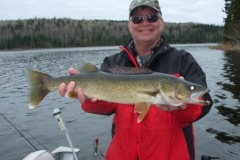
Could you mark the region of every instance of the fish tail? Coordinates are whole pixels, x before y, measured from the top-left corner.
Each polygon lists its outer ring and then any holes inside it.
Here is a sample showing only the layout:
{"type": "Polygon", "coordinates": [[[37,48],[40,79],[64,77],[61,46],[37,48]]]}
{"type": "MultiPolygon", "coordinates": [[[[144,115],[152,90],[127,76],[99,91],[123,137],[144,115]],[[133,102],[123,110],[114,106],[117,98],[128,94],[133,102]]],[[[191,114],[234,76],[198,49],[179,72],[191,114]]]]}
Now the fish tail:
{"type": "Polygon", "coordinates": [[[50,91],[47,87],[45,83],[47,79],[48,79],[52,76],[48,76],[50,75],[38,71],[32,70],[31,69],[27,71],[27,78],[30,86],[30,90],[28,96],[28,105],[30,109],[32,109],[36,107],[44,98],[50,91]]]}

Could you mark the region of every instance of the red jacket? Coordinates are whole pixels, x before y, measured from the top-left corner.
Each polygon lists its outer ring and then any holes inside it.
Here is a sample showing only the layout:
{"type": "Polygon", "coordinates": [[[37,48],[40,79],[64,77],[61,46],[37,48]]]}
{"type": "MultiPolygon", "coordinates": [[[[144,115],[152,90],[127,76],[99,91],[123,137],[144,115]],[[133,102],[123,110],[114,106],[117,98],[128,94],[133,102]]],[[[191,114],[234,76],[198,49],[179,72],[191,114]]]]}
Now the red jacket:
{"type": "MultiPolygon", "coordinates": [[[[114,135],[106,154],[106,160],[195,160],[195,151],[193,127],[192,123],[206,115],[210,111],[211,105],[203,107],[196,105],[188,105],[187,109],[171,112],[165,112],[153,106],[151,106],[147,115],[142,122],[137,123],[137,113],[133,113],[134,105],[128,105],[118,104],[101,101],[93,103],[88,99],[82,106],[83,110],[90,113],[109,115],[115,113],[113,120],[113,129],[114,135]]],[[[183,51],[179,51],[167,44],[163,36],[161,38],[161,43],[152,49],[152,57],[143,65],[153,71],[180,76],[182,76],[187,80],[207,87],[205,74],[190,53],[183,51]]],[[[136,54],[133,48],[133,41],[130,41],[125,47],[121,48],[123,51],[117,54],[105,58],[101,66],[101,71],[109,72],[108,68],[113,65],[117,65],[129,67],[139,67],[136,54]]],[[[203,99],[212,102],[210,95],[206,94],[203,99]]]]}
{"type": "Polygon", "coordinates": [[[171,112],[166,112],[162,111],[158,108],[151,106],[147,115],[141,123],[137,123],[137,113],[133,113],[134,109],[134,105],[127,105],[111,103],[100,101],[93,103],[88,100],[82,106],[83,110],[87,112],[98,114],[103,114],[115,110],[115,114],[113,120],[114,125],[115,123],[115,134],[111,142],[106,155],[106,160],[174,160],[188,160],[190,159],[187,146],[183,132],[183,128],[198,118],[202,111],[202,106],[193,105],[189,105],[186,110],[182,110],[171,112]]]}

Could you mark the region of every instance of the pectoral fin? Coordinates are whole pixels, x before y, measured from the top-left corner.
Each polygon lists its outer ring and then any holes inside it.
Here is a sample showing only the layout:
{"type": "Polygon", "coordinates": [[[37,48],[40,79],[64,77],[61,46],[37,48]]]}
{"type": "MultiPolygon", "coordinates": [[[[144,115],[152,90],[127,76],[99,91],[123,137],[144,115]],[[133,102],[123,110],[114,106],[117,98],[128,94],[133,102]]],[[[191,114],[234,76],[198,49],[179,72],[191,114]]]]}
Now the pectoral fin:
{"type": "MultiPolygon", "coordinates": [[[[65,97],[72,99],[78,99],[78,94],[75,90],[71,90],[73,91],[67,92],[65,93],[65,97]]],[[[89,99],[89,97],[85,95],[86,99],[89,99]]]]}
{"type": "Polygon", "coordinates": [[[134,113],[137,113],[135,112],[139,113],[139,115],[137,119],[138,124],[139,123],[144,119],[147,114],[150,107],[150,104],[146,102],[143,102],[136,104],[134,109],[134,113]]]}
{"type": "Polygon", "coordinates": [[[75,91],[73,90],[69,92],[66,92],[65,97],[73,99],[78,99],[78,93],[75,91]]]}

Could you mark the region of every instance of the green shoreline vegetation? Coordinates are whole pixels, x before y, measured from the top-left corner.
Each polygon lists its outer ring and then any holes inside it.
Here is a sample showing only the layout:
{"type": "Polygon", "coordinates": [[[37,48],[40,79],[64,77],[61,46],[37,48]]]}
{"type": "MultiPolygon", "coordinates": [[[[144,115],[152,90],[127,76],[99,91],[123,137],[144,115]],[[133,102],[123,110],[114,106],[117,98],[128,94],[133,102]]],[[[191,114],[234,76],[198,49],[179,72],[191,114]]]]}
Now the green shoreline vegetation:
{"type": "Polygon", "coordinates": [[[209,48],[214,49],[226,51],[229,51],[240,52],[240,50],[239,46],[234,43],[221,43],[216,45],[210,46],[209,47],[209,48]]]}
{"type": "MultiPolygon", "coordinates": [[[[0,21],[0,50],[30,49],[47,48],[79,47],[96,46],[112,46],[123,45],[131,38],[127,26],[127,21],[99,20],[76,20],[64,18],[53,18],[49,19],[41,18],[32,18],[34,19],[14,20],[10,20],[0,21]]],[[[163,34],[167,39],[168,43],[174,44],[201,43],[220,43],[222,40],[222,36],[223,26],[194,23],[167,23],[166,21],[163,34]]]]}
{"type": "Polygon", "coordinates": [[[224,21],[223,33],[221,34],[223,38],[223,40],[221,44],[211,47],[214,49],[220,49],[225,51],[229,51],[240,52],[240,13],[239,15],[240,7],[240,1],[238,0],[225,0],[225,5],[223,11],[224,12],[226,13],[226,18],[223,19],[224,21]]]}

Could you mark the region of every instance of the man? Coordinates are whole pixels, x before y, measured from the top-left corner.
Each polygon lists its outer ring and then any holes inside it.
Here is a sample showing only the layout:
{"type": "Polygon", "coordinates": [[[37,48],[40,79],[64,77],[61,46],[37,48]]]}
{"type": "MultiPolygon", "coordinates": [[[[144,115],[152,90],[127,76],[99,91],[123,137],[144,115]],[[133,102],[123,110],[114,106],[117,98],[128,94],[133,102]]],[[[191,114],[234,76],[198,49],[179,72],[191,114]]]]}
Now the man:
{"type": "MultiPolygon", "coordinates": [[[[78,89],[78,97],[83,110],[90,113],[108,115],[114,114],[113,123],[113,138],[106,154],[106,160],[195,160],[195,151],[193,129],[192,123],[201,118],[209,112],[211,106],[189,105],[184,109],[180,108],[176,109],[170,106],[162,106],[162,110],[154,106],[151,106],[147,115],[141,123],[137,123],[137,118],[138,114],[134,112],[134,106],[130,105],[116,104],[98,100],[94,98],[86,100],[83,89],[78,89]]],[[[156,72],[165,73],[183,77],[187,80],[207,87],[205,74],[189,52],[179,51],[168,45],[165,38],[161,34],[164,27],[164,23],[158,0],[133,0],[130,6],[128,28],[133,38],[125,45],[121,47],[122,51],[119,53],[105,58],[101,66],[101,71],[109,72],[108,68],[113,65],[117,65],[129,67],[146,67],[156,72]]],[[[59,92],[63,97],[67,90],[72,90],[76,83],[72,82],[67,86],[62,83],[59,87],[59,92]]],[[[209,93],[202,98],[212,102],[209,93]]],[[[70,67],[69,74],[76,74],[76,70],[70,67]]]]}

